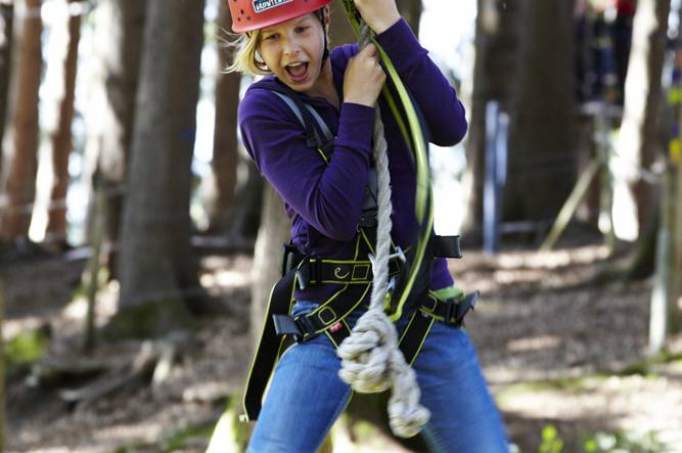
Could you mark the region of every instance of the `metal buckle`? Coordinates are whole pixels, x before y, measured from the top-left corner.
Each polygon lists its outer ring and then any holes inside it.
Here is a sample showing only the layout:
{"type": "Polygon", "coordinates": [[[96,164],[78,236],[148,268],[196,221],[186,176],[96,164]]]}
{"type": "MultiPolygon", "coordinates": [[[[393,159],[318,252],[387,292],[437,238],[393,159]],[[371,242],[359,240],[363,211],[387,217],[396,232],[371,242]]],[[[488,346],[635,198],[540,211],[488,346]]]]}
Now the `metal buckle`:
{"type": "Polygon", "coordinates": [[[454,299],[450,299],[441,302],[445,305],[445,315],[444,320],[447,324],[451,324],[458,325],[459,322],[456,316],[457,314],[457,304],[454,299]]]}
{"type": "Polygon", "coordinates": [[[310,337],[315,335],[315,328],[309,318],[305,315],[302,315],[294,319],[294,322],[298,327],[301,333],[299,337],[294,336],[295,342],[299,343],[303,342],[309,339],[310,337]]]}

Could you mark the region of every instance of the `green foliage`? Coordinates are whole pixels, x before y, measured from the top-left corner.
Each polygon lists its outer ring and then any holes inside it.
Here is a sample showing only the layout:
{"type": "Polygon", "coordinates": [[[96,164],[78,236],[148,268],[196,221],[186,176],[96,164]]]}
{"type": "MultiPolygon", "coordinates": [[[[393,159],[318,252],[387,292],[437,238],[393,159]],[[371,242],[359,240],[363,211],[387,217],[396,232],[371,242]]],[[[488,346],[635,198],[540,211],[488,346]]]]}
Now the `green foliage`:
{"type": "Polygon", "coordinates": [[[564,442],[560,437],[557,428],[553,425],[546,425],[543,429],[541,434],[542,438],[542,442],[539,448],[538,453],[562,453],[564,446],[564,442]]]}
{"type": "Polygon", "coordinates": [[[668,451],[665,445],[658,441],[655,433],[650,432],[646,433],[634,433],[620,432],[612,433],[598,432],[586,438],[583,444],[585,453],[660,453],[668,451]]]}
{"type": "Polygon", "coordinates": [[[49,328],[42,327],[20,333],[5,343],[4,354],[5,361],[8,371],[17,366],[28,365],[37,361],[45,356],[50,340],[49,328]]]}

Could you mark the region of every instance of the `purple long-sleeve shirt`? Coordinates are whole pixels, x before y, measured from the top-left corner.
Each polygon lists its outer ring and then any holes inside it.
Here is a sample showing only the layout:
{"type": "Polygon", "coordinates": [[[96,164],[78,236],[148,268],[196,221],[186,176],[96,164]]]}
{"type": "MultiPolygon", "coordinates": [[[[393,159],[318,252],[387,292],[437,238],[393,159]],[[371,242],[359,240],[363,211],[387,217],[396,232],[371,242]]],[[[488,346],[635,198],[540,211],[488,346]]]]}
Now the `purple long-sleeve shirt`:
{"type": "MultiPolygon", "coordinates": [[[[292,220],[292,241],[303,254],[330,258],[352,258],[354,239],[361,213],[370,171],[374,109],[345,101],[338,110],[324,98],[301,96],[320,114],[336,137],[332,159],[326,164],[317,152],[307,145],[305,131],[291,109],[268,88],[283,84],[272,75],[252,84],[240,104],[238,120],[244,144],[260,171],[284,200],[287,212],[292,220]]],[[[422,112],[432,142],[442,146],[452,146],[462,140],[467,128],[464,109],[455,91],[419,43],[406,22],[402,19],[376,38],[389,56],[410,93],[422,112]]],[[[392,190],[393,224],[392,237],[395,243],[403,247],[409,246],[416,238],[415,196],[416,180],[414,164],[409,150],[404,143],[398,126],[387,105],[380,101],[388,148],[392,190]]],[[[330,56],[334,81],[339,97],[343,100],[343,78],[349,59],[358,52],[357,44],[334,48],[330,56]]],[[[453,283],[444,258],[433,260],[430,287],[437,290],[453,283]]],[[[298,299],[321,300],[331,289],[312,288],[295,294],[298,299]]]]}

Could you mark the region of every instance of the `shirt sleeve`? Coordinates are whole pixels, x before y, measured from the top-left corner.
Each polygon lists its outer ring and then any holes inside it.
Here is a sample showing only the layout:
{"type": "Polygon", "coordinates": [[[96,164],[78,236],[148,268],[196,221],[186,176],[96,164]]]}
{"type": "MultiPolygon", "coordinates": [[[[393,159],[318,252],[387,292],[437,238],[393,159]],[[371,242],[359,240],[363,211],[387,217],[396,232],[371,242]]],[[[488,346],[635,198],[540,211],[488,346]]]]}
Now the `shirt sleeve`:
{"type": "Polygon", "coordinates": [[[428,51],[421,46],[406,21],[401,18],[398,22],[376,37],[377,41],[387,53],[405,84],[419,105],[430,132],[432,143],[443,146],[451,146],[461,141],[467,131],[467,124],[465,116],[465,110],[458,98],[455,90],[428,55],[428,51]]]}
{"type": "Polygon", "coordinates": [[[368,177],[374,109],[353,103],[342,103],[337,136],[332,157],[327,165],[316,150],[306,145],[306,137],[302,126],[284,102],[266,90],[250,90],[240,104],[239,113],[239,124],[244,144],[262,174],[272,185],[286,203],[307,222],[321,233],[335,240],[348,241],[354,237],[361,214],[365,189],[368,177]]]}

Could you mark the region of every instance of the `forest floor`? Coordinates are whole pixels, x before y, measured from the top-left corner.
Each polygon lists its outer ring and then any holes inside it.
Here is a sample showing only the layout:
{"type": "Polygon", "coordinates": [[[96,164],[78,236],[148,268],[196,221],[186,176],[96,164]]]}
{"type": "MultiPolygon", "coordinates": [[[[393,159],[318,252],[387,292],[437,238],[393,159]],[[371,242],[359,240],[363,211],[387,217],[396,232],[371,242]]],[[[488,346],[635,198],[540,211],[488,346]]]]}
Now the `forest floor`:
{"type": "MultiPolygon", "coordinates": [[[[622,263],[623,258],[612,258],[602,244],[577,244],[546,253],[511,249],[492,257],[473,251],[465,253],[465,259],[450,264],[461,288],[482,291],[482,300],[466,325],[476,344],[485,373],[505,420],[510,438],[521,452],[538,452],[541,443],[546,452],[618,451],[623,452],[682,452],[682,336],[670,339],[666,356],[646,357],[651,281],[629,282],[595,280],[602,270],[622,263]]],[[[142,351],[152,349],[156,343],[101,341],[90,356],[80,353],[86,303],[82,295],[74,294],[84,263],[82,259],[45,258],[28,261],[5,271],[7,307],[3,334],[6,340],[32,328],[49,334],[48,356],[37,364],[66,363],[80,369],[91,365],[92,374],[52,379],[36,365],[15,367],[7,384],[7,452],[117,452],[204,451],[211,431],[230,396],[239,392],[250,362],[248,310],[251,257],[245,255],[204,257],[201,283],[222,307],[223,315],[202,319],[191,339],[175,339],[180,346],[166,368],[108,391],[101,388],[115,376],[125,376],[142,351]],[[92,395],[70,391],[88,388],[92,395]]],[[[98,323],[104,323],[114,310],[117,288],[112,282],[101,294],[98,303],[98,323]]],[[[385,438],[362,447],[339,446],[336,451],[405,451],[385,438]]]]}

